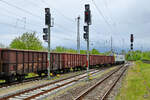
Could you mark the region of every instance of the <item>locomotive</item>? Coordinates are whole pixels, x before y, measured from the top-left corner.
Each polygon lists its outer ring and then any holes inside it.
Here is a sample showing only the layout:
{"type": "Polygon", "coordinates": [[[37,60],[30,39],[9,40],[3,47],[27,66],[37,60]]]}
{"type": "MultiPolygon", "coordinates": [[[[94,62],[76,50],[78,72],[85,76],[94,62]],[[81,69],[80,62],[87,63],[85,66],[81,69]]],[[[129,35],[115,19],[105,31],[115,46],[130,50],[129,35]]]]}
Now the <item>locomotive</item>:
{"type": "MultiPolygon", "coordinates": [[[[17,79],[18,81],[22,81],[28,73],[35,73],[39,75],[40,77],[42,73],[43,73],[47,74],[48,60],[48,53],[46,52],[37,51],[29,50],[24,50],[6,49],[0,49],[0,80],[6,80],[6,82],[11,82],[17,79]]],[[[50,64],[51,65],[50,68],[52,73],[68,72],[70,69],[70,68],[75,69],[86,69],[87,62],[86,57],[88,57],[84,54],[80,54],[62,53],[51,53],[50,64]]],[[[125,59],[124,55],[107,56],[101,55],[90,55],[90,61],[89,63],[90,67],[93,67],[97,65],[105,65],[109,64],[111,65],[116,64],[120,64],[124,63],[125,59]]]]}

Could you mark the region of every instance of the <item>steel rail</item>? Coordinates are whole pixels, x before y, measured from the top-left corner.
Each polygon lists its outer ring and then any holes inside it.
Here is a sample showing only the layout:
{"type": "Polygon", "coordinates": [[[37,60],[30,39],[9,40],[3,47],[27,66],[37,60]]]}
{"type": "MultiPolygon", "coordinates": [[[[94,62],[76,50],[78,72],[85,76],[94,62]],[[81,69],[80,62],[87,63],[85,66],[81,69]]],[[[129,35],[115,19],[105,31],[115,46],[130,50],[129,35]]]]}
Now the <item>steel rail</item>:
{"type": "Polygon", "coordinates": [[[5,83],[0,83],[0,88],[6,87],[19,84],[25,83],[36,80],[40,80],[45,77],[47,76],[41,76],[43,77],[36,76],[38,77],[24,78],[26,79],[20,82],[21,81],[15,81],[11,83],[7,83],[3,82],[5,83]]]}
{"type": "Polygon", "coordinates": [[[96,87],[102,83],[103,82],[110,77],[115,73],[119,71],[123,66],[122,66],[117,69],[112,71],[112,73],[103,78],[94,85],[87,89],[83,92],[77,97],[73,100],[81,100],[91,91],[96,87]]]}
{"type": "MultiPolygon", "coordinates": [[[[77,81],[86,77],[87,76],[84,76],[77,79],[75,79],[73,80],[58,86],[51,89],[46,90],[40,93],[34,95],[28,98],[24,99],[25,100],[29,100],[34,99],[34,98],[44,94],[52,91],[59,88],[72,83],[77,81]]],[[[94,74],[99,72],[100,71],[96,71],[96,72],[90,74],[94,74]]]]}
{"type": "MultiPolygon", "coordinates": [[[[38,86],[34,88],[22,91],[18,93],[13,94],[2,98],[0,98],[0,100],[8,100],[8,99],[19,95],[22,94],[35,90],[41,88],[54,84],[68,79],[74,78],[75,76],[79,76],[86,73],[87,72],[83,73],[69,77],[62,79],[52,82],[39,86],[38,86]]],[[[78,80],[73,80],[75,81],[71,81],[74,82],[78,80]]],[[[60,84],[61,88],[63,86],[65,86],[63,85],[61,86],[60,84]]],[[[47,93],[45,92],[47,91],[43,92],[41,93],[47,93]]],[[[68,82],[69,83],[65,84],[66,85],[70,83],[68,82]]],[[[92,69],[91,73],[93,71],[92,69]]],[[[99,72],[98,70],[97,72],[99,72]]],[[[85,75],[84,77],[86,77],[85,75]]],[[[48,90],[47,92],[49,92],[48,90]]],[[[30,98],[32,98],[31,96],[30,98]]],[[[28,98],[27,100],[29,100],[28,98]]],[[[93,72],[93,74],[94,74],[94,73],[93,72]]],[[[82,78],[83,78],[83,77],[82,76],[82,78]]],[[[59,87],[58,86],[58,88],[59,88],[59,87]]],[[[56,89],[57,89],[57,88],[56,87],[56,89]]],[[[34,97],[33,96],[33,98],[34,98],[34,97]]]]}
{"type": "MultiPolygon", "coordinates": [[[[48,76],[46,75],[42,76],[38,76],[29,78],[26,78],[22,81],[21,82],[16,80],[16,81],[11,82],[13,83],[9,83],[3,82],[5,83],[0,83],[0,88],[6,87],[10,86],[9,87],[11,86],[20,84],[25,83],[32,81],[41,80],[46,78],[48,76]]],[[[83,73],[77,75],[80,75],[85,73],[87,72],[83,72],[83,73]]],[[[93,70],[92,69],[92,71],[93,71],[93,70]]]]}
{"type": "Polygon", "coordinates": [[[127,69],[127,67],[125,67],[125,69],[123,71],[115,81],[105,93],[100,100],[105,100],[106,98],[110,93],[116,85],[125,72],[127,69]]]}

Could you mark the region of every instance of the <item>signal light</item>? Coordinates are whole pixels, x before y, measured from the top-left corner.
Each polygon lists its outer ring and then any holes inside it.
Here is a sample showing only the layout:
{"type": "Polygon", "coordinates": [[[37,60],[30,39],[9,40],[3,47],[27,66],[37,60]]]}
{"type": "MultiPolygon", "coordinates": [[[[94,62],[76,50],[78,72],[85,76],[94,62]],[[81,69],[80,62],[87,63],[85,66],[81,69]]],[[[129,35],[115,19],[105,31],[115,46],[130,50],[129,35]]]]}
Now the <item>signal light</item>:
{"type": "Polygon", "coordinates": [[[51,23],[51,15],[49,14],[45,14],[45,25],[50,25],[51,23]]]}
{"type": "Polygon", "coordinates": [[[48,14],[50,13],[50,9],[49,8],[45,8],[45,13],[48,14]]]}
{"type": "Polygon", "coordinates": [[[48,39],[48,35],[46,34],[44,35],[43,36],[43,40],[47,41],[48,39]]]}
{"type": "Polygon", "coordinates": [[[88,34],[86,33],[84,33],[83,36],[86,41],[88,38],[88,34]]]}
{"type": "Polygon", "coordinates": [[[85,10],[84,14],[85,18],[84,19],[85,23],[90,24],[91,24],[91,16],[90,5],[88,4],[85,5],[85,10]]]}
{"type": "Polygon", "coordinates": [[[90,8],[90,5],[88,4],[85,5],[85,9],[87,12],[90,8]]]}
{"type": "Polygon", "coordinates": [[[84,31],[87,32],[88,32],[88,26],[84,26],[84,31]]]}
{"type": "Polygon", "coordinates": [[[48,28],[43,28],[43,33],[48,33],[48,28]]]}
{"type": "Polygon", "coordinates": [[[131,38],[130,41],[133,42],[134,40],[133,34],[131,34],[131,38]]]}
{"type": "Polygon", "coordinates": [[[85,15],[88,15],[90,13],[86,12],[85,11],[85,15]]]}
{"type": "Polygon", "coordinates": [[[91,22],[91,18],[90,11],[85,11],[85,23],[90,23],[91,22]]]}
{"type": "Polygon", "coordinates": [[[131,44],[131,50],[133,50],[133,44],[131,44]]]}
{"type": "Polygon", "coordinates": [[[45,8],[45,25],[50,25],[51,23],[51,18],[50,9],[49,8],[45,8]]]}
{"type": "Polygon", "coordinates": [[[43,39],[43,40],[47,41],[48,39],[48,28],[43,28],[43,34],[44,32],[43,39]]]}

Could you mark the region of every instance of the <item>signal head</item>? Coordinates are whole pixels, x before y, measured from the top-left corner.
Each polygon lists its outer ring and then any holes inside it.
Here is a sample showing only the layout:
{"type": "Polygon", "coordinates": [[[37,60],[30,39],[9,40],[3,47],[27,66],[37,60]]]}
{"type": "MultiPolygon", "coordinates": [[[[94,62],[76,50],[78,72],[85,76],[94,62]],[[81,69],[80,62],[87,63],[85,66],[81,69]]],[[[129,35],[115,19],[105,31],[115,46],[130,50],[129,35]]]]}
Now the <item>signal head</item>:
{"type": "Polygon", "coordinates": [[[43,28],[43,33],[48,33],[48,28],[43,28]]]}
{"type": "Polygon", "coordinates": [[[134,40],[133,34],[131,34],[131,38],[130,41],[133,42],[134,40]]]}
{"type": "Polygon", "coordinates": [[[88,35],[89,34],[85,33],[84,32],[83,37],[86,41],[88,39],[88,35]]]}
{"type": "Polygon", "coordinates": [[[90,5],[88,4],[85,5],[85,9],[86,11],[90,10],[90,5]]]}
{"type": "Polygon", "coordinates": [[[84,31],[87,32],[88,32],[88,26],[84,26],[84,31]]]}
{"type": "Polygon", "coordinates": [[[50,8],[45,8],[45,12],[46,14],[50,13],[50,8]]]}
{"type": "Polygon", "coordinates": [[[43,35],[43,40],[47,41],[48,39],[48,35],[43,35]]]}

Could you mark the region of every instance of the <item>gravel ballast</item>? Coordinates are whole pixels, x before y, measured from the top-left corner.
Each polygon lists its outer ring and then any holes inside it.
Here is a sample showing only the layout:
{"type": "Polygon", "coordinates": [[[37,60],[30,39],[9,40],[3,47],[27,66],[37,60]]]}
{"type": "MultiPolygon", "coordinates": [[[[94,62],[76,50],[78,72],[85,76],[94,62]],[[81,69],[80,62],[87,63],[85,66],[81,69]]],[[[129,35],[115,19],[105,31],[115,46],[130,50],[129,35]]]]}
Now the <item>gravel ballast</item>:
{"type": "Polygon", "coordinates": [[[89,81],[84,81],[86,80],[80,81],[74,85],[66,88],[67,89],[64,89],[46,98],[46,100],[73,100],[82,92],[94,84],[100,79],[104,77],[104,74],[108,73],[112,70],[116,68],[117,67],[113,67],[108,69],[104,71],[103,71],[100,73],[90,78],[92,79],[89,81]]]}

